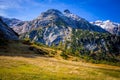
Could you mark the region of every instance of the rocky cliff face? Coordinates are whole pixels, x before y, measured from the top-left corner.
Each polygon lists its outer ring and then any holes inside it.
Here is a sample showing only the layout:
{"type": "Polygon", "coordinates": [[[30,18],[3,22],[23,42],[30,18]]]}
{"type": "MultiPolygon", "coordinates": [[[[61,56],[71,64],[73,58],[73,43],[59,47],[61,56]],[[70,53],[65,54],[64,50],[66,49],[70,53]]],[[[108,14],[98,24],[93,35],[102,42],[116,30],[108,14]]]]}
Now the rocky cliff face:
{"type": "MultiPolygon", "coordinates": [[[[50,9],[45,12],[41,13],[42,14],[35,19],[31,21],[21,21],[11,26],[14,30],[15,31],[20,35],[20,39],[23,39],[28,38],[32,41],[35,42],[39,42],[50,46],[54,44],[54,45],[58,46],[61,42],[65,45],[61,47],[66,49],[65,50],[66,52],[67,50],[69,53],[78,54],[92,56],[93,58],[102,59],[106,59],[111,57],[111,60],[114,56],[118,56],[120,53],[120,37],[112,34],[116,34],[119,35],[119,24],[113,23],[109,21],[102,22],[100,21],[90,23],[86,20],[72,13],[68,10],[65,10],[63,13],[55,9],[50,9]],[[73,51],[71,52],[68,51],[73,51]]],[[[7,22],[6,23],[9,25],[7,22]]],[[[117,58],[116,60],[118,60],[117,58]]]]}
{"type": "Polygon", "coordinates": [[[1,18],[0,19],[0,39],[13,40],[18,40],[18,34],[15,32],[3,22],[1,18]]]}
{"type": "Polygon", "coordinates": [[[58,10],[54,9],[50,9],[45,12],[41,13],[42,14],[35,19],[31,21],[22,21],[12,26],[12,27],[18,34],[22,35],[22,38],[27,37],[31,39],[31,41],[34,41],[41,42],[47,45],[57,44],[61,41],[63,42],[67,40],[70,40],[71,33],[72,29],[79,29],[92,31],[99,32],[106,32],[105,30],[97,26],[91,24],[86,20],[72,13],[68,10],[65,10],[63,13],[58,10]],[[39,32],[40,31],[42,32],[39,32]]]}
{"type": "Polygon", "coordinates": [[[23,21],[21,21],[21,20],[13,18],[7,18],[0,16],[0,17],[3,21],[5,23],[10,27],[12,28],[12,27],[16,26],[23,21]]]}
{"type": "Polygon", "coordinates": [[[120,24],[118,23],[112,22],[109,20],[103,21],[97,20],[99,21],[91,22],[91,23],[95,25],[99,26],[112,34],[119,35],[120,35],[120,24]]]}

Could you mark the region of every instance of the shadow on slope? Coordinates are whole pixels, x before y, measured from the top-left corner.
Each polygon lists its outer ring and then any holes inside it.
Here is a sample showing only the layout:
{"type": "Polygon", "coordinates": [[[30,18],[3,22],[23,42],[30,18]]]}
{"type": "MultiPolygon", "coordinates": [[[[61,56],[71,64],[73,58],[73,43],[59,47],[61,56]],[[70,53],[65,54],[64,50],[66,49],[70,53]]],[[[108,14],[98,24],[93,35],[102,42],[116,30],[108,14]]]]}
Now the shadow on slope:
{"type": "Polygon", "coordinates": [[[37,48],[33,46],[32,45],[31,43],[23,41],[9,41],[11,40],[7,41],[9,40],[5,41],[2,40],[0,43],[3,43],[1,44],[0,45],[0,56],[13,56],[11,57],[19,56],[23,57],[34,58],[38,56],[41,56],[48,57],[46,56],[49,52],[48,51],[40,49],[41,48],[37,48]]]}

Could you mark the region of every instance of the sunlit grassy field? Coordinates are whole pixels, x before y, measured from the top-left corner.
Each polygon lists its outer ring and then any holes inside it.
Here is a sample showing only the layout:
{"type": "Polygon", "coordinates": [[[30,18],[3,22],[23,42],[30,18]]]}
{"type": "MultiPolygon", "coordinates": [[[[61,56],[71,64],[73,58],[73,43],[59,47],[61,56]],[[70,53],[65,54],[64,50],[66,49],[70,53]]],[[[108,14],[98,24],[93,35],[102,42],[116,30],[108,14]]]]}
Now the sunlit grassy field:
{"type": "Polygon", "coordinates": [[[9,51],[2,50],[0,53],[0,80],[120,80],[120,67],[107,65],[103,64],[96,64],[88,63],[80,61],[76,62],[75,61],[65,60],[61,58],[57,58],[46,56],[42,56],[38,54],[34,54],[34,52],[29,50],[28,47],[30,46],[17,43],[19,44],[12,44],[8,46],[10,46],[8,49],[9,51]]]}

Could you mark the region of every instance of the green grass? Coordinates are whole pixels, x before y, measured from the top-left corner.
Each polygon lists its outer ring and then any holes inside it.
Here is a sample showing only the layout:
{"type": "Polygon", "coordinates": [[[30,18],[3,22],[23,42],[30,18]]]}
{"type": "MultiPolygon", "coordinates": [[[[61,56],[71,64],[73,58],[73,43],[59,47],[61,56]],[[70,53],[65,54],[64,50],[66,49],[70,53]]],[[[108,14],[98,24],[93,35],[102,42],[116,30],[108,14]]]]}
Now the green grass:
{"type": "MultiPolygon", "coordinates": [[[[96,64],[88,63],[80,61],[76,62],[77,61],[71,61],[62,59],[62,57],[60,58],[59,59],[61,51],[56,51],[57,53],[55,57],[57,56],[57,59],[53,57],[46,56],[42,56],[38,54],[36,54],[32,51],[29,50],[29,45],[27,45],[19,43],[11,43],[4,51],[3,49],[1,53],[0,51],[0,80],[120,80],[120,67],[116,66],[112,66],[103,64],[96,64]]],[[[48,51],[52,51],[53,49],[41,47],[48,51]]]]}
{"type": "Polygon", "coordinates": [[[92,64],[87,64],[83,62],[84,63],[77,62],[73,62],[69,61],[59,60],[51,58],[40,57],[34,58],[16,57],[0,56],[0,79],[3,80],[119,80],[120,78],[120,68],[118,67],[105,65],[103,65],[107,67],[101,67],[101,65],[97,66],[95,66],[92,64]]]}

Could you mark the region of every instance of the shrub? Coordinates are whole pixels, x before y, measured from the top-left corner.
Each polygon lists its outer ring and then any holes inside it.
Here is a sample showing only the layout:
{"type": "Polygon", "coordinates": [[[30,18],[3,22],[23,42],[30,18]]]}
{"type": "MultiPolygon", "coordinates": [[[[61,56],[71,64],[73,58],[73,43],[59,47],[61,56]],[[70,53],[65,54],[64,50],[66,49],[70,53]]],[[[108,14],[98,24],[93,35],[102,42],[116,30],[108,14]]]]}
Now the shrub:
{"type": "Polygon", "coordinates": [[[22,43],[24,44],[31,45],[30,39],[29,38],[25,38],[22,43]]]}
{"type": "Polygon", "coordinates": [[[64,51],[61,51],[63,52],[59,55],[63,57],[63,59],[67,59],[68,57],[67,53],[66,55],[64,51]]]}

